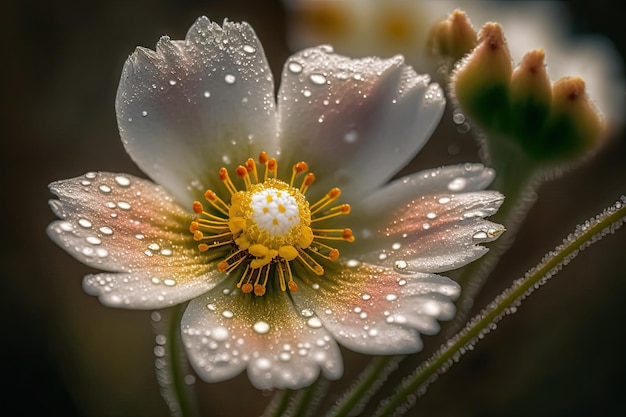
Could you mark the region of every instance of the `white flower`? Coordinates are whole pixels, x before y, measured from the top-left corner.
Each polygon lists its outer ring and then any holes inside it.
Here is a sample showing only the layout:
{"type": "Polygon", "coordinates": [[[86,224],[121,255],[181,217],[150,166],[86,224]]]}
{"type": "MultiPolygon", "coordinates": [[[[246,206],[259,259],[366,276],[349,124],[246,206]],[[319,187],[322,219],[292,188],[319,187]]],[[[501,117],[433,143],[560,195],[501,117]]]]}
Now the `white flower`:
{"type": "Polygon", "coordinates": [[[222,381],[246,370],[255,387],[300,388],[313,382],[321,372],[328,378],[337,378],[343,373],[338,343],[361,353],[400,354],[421,350],[420,334],[436,334],[438,321],[452,318],[459,285],[435,273],[459,267],[484,254],[487,249],[477,244],[495,239],[504,229],[483,219],[498,209],[503,197],[495,191],[481,191],[493,180],[494,172],[477,164],[446,167],[418,173],[387,184],[396,172],[415,155],[433,131],[446,104],[441,89],[403,63],[402,57],[352,60],[335,54],[326,45],[294,54],[285,64],[277,102],[274,97],[274,83],[259,41],[247,23],[224,22],[223,28],[203,17],[195,22],[184,41],[159,40],[156,52],[139,47],[126,61],[115,104],[122,141],[132,158],[154,182],[128,175],[99,172],[49,185],[58,198],[49,203],[60,219],[49,226],[49,236],[78,259],[105,271],[84,277],[84,288],[108,306],[138,309],[158,309],[189,301],[181,325],[183,341],[194,369],[205,381],[222,381]]]}

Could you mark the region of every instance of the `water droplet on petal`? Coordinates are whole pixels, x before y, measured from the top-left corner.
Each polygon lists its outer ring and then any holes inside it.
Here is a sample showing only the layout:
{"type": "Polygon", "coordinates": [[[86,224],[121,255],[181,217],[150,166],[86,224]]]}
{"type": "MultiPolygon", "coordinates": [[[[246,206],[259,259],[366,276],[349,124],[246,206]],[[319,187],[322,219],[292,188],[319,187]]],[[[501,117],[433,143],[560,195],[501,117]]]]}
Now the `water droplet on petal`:
{"type": "Polygon", "coordinates": [[[166,279],[162,282],[167,286],[174,286],[176,285],[176,281],[172,279],[166,279]]]}
{"type": "Polygon", "coordinates": [[[101,185],[98,187],[101,192],[107,194],[111,192],[112,191],[110,187],[106,185],[101,185]]]}
{"type": "Polygon", "coordinates": [[[208,91],[204,91],[203,95],[205,98],[209,98],[211,97],[211,93],[208,91]]]}
{"type": "Polygon", "coordinates": [[[102,243],[101,239],[95,236],[89,236],[85,238],[86,242],[93,245],[99,245],[102,243]]]}
{"type": "Polygon", "coordinates": [[[143,113],[141,113],[143,117],[145,117],[149,114],[148,113],[145,109],[144,111],[141,112],[143,113]]]}
{"type": "Polygon", "coordinates": [[[426,214],[426,217],[431,220],[433,220],[437,218],[437,214],[433,212],[430,212],[426,214]]]}
{"type": "Polygon", "coordinates": [[[225,310],[222,312],[222,316],[226,318],[232,318],[234,315],[235,314],[231,311],[229,310],[225,310]]]}
{"type": "Polygon", "coordinates": [[[294,74],[298,74],[302,72],[303,67],[300,63],[293,61],[288,64],[288,70],[294,74]]]}
{"type": "Polygon", "coordinates": [[[320,320],[316,317],[312,317],[307,321],[307,325],[312,328],[321,328],[322,326],[322,324],[320,320]]]}
{"type": "Polygon", "coordinates": [[[236,81],[236,76],[232,74],[229,74],[225,75],[224,79],[227,84],[234,84],[236,81]]]}
{"type": "Polygon", "coordinates": [[[313,94],[312,93],[310,90],[306,89],[302,91],[302,93],[305,97],[309,97],[313,94]]]}
{"type": "Polygon", "coordinates": [[[448,189],[451,191],[461,191],[465,188],[467,184],[467,180],[466,179],[461,177],[458,177],[454,179],[448,184],[448,189]]]}
{"type": "Polygon", "coordinates": [[[258,321],[253,325],[253,329],[256,333],[261,334],[266,334],[268,333],[270,329],[270,325],[266,322],[262,321],[258,321]]]}
{"type": "Polygon", "coordinates": [[[385,297],[387,301],[394,301],[399,297],[395,294],[389,294],[385,297]]]}
{"type": "Polygon", "coordinates": [[[394,268],[397,270],[402,271],[406,270],[408,267],[408,265],[406,261],[402,260],[397,260],[394,264],[394,268]]]}
{"type": "Polygon", "coordinates": [[[91,220],[90,222],[89,220],[82,218],[81,217],[78,221],[78,223],[81,227],[86,228],[91,228],[92,226],[91,220]]]}
{"type": "Polygon", "coordinates": [[[130,186],[130,180],[128,177],[119,175],[115,177],[115,181],[118,185],[122,187],[126,187],[130,186]]]}
{"type": "Polygon", "coordinates": [[[322,74],[318,73],[314,73],[309,76],[309,77],[312,83],[319,85],[321,85],[325,84],[327,80],[325,76],[322,74]]]}
{"type": "Polygon", "coordinates": [[[228,339],[229,335],[229,330],[224,327],[217,327],[211,332],[213,339],[217,341],[225,341],[228,339]]]}
{"type": "Polygon", "coordinates": [[[251,45],[247,44],[244,44],[242,47],[243,51],[249,54],[252,54],[256,52],[256,48],[251,45]]]}
{"type": "Polygon", "coordinates": [[[487,232],[481,231],[479,231],[472,235],[472,239],[475,241],[479,242],[484,241],[488,239],[488,235],[487,232]]]}
{"type": "Polygon", "coordinates": [[[111,235],[114,233],[112,229],[109,227],[107,226],[103,226],[99,228],[99,230],[102,234],[107,235],[111,235]]]}
{"type": "Polygon", "coordinates": [[[450,202],[452,200],[448,197],[442,197],[437,201],[441,204],[446,204],[450,202]]]}
{"type": "Polygon", "coordinates": [[[173,80],[169,80],[169,84],[172,86],[175,86],[177,83],[177,81],[172,79],[173,80]]]}
{"type": "Polygon", "coordinates": [[[121,201],[117,203],[117,206],[121,209],[127,211],[131,209],[131,205],[127,202],[121,201]]]}

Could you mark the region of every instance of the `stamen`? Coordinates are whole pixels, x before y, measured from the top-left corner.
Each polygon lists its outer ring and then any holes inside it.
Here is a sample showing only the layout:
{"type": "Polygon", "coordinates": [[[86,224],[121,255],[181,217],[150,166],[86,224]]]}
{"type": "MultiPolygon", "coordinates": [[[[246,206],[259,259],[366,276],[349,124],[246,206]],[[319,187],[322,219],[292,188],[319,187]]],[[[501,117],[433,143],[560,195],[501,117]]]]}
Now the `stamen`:
{"type": "MultiPolygon", "coordinates": [[[[204,195],[206,200],[216,209],[220,212],[227,216],[230,214],[228,212],[229,206],[222,200],[211,190],[207,190],[204,195]]],[[[211,216],[208,214],[203,211],[202,214],[211,216]]]]}
{"type": "Polygon", "coordinates": [[[200,201],[193,201],[192,208],[196,216],[189,224],[189,230],[197,244],[198,250],[202,253],[221,246],[231,246],[231,251],[215,264],[220,273],[227,273],[243,271],[236,285],[245,294],[253,293],[257,296],[265,296],[270,276],[277,280],[281,291],[299,291],[293,276],[291,262],[301,262],[308,270],[317,275],[323,275],[325,262],[338,260],[340,251],[323,241],[355,241],[352,232],[349,228],[312,228],[310,224],[350,213],[350,206],[345,204],[328,207],[341,196],[340,188],[333,188],[314,204],[310,205],[304,195],[315,180],[314,173],[306,173],[298,189],[294,187],[297,175],[308,171],[309,165],[303,161],[293,164],[291,177],[288,184],[278,178],[278,164],[276,158],[269,158],[266,152],[261,152],[257,162],[264,166],[262,178],[255,161],[251,158],[235,169],[236,175],[242,179],[244,187],[234,185],[225,167],[219,170],[219,176],[231,197],[223,201],[213,190],[207,190],[204,196],[211,206],[208,212],[200,201]],[[284,226],[277,230],[276,225],[284,226]]]}
{"type": "Polygon", "coordinates": [[[350,205],[348,204],[343,204],[339,206],[335,206],[329,210],[333,212],[321,217],[317,217],[311,220],[312,223],[315,222],[323,220],[350,213],[350,205]]]}
{"type": "Polygon", "coordinates": [[[323,275],[324,271],[323,267],[316,261],[307,253],[300,248],[298,251],[298,257],[305,265],[309,269],[317,275],[323,275]]]}
{"type": "Polygon", "coordinates": [[[237,192],[236,188],[232,182],[226,169],[226,168],[222,167],[219,171],[219,177],[220,179],[225,185],[231,195],[231,196],[237,192]]]}
{"type": "Polygon", "coordinates": [[[338,198],[341,194],[340,188],[333,188],[322,198],[314,204],[310,206],[311,216],[318,212],[332,202],[338,198]]]}
{"type": "Polygon", "coordinates": [[[254,178],[255,183],[259,182],[258,178],[258,174],[256,164],[252,158],[249,158],[246,162],[245,166],[249,173],[251,173],[254,178]]]}
{"type": "Polygon", "coordinates": [[[293,165],[292,170],[292,174],[289,187],[292,189],[295,178],[298,173],[304,172],[308,170],[308,164],[305,163],[307,162],[302,161],[293,165]]]}
{"type": "Polygon", "coordinates": [[[315,175],[312,173],[310,173],[305,176],[300,188],[300,192],[304,195],[310,186],[315,180],[315,175]]]}
{"type": "Polygon", "coordinates": [[[251,182],[249,173],[247,168],[241,165],[236,168],[236,173],[239,177],[243,179],[245,186],[246,190],[249,191],[251,187],[251,182]]]}

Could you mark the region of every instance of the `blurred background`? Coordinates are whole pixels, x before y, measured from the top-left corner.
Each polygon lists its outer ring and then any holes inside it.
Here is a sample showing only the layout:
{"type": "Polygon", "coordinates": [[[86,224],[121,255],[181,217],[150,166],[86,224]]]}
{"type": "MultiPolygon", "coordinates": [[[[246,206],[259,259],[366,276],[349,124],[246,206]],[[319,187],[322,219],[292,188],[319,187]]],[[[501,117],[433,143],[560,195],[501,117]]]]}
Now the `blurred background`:
{"type": "MultiPolygon", "coordinates": [[[[1,414],[8,416],[58,415],[62,416],[157,417],[169,415],[154,375],[154,341],[149,312],[118,310],[105,307],[81,289],[81,276],[93,272],[52,243],[45,234],[46,225],[55,218],[47,206],[49,182],[99,170],[143,175],[128,157],[119,139],[114,110],[115,93],[124,61],[137,45],[153,48],[161,34],[180,40],[200,14],[220,23],[225,19],[250,22],[260,38],[276,79],[290,53],[288,11],[280,0],[130,1],[10,1],[3,6],[2,113],[1,181],[2,205],[0,306],[1,352],[1,414]]],[[[495,331],[434,384],[408,415],[459,416],[557,416],[626,415],[622,397],[626,384],[626,307],[626,230],[622,230],[581,253],[572,264],[521,305],[517,314],[505,318],[495,331]]],[[[539,188],[539,199],[529,214],[515,244],[501,262],[476,304],[478,310],[537,262],[579,224],[626,194],[626,141],[622,132],[612,137],[594,159],[539,188]]],[[[195,383],[205,416],[259,416],[271,397],[252,388],[244,374],[221,384],[195,383]]],[[[623,57],[626,53],[623,19],[608,0],[564,2],[572,34],[598,33],[608,37],[623,57]]],[[[471,133],[460,134],[448,111],[432,140],[404,172],[447,164],[479,161],[471,133]]],[[[333,385],[324,401],[331,403],[369,359],[343,349],[347,376],[333,385]]]]}

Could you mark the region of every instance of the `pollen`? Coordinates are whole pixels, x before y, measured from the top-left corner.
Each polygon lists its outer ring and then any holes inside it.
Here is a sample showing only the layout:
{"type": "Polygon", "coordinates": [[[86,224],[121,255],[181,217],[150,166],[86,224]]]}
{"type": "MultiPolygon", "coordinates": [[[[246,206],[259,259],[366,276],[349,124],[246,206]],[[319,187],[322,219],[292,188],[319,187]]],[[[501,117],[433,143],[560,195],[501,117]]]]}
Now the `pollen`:
{"type": "Polygon", "coordinates": [[[317,201],[310,203],[305,195],[315,180],[314,174],[305,172],[310,168],[306,162],[300,161],[292,166],[291,177],[284,181],[278,177],[278,161],[262,152],[258,158],[259,170],[254,159],[250,158],[235,169],[234,182],[225,167],[218,170],[218,177],[224,185],[222,192],[207,189],[204,195],[208,205],[195,200],[192,206],[195,217],[189,227],[200,253],[208,255],[207,261],[214,262],[219,272],[238,276],[236,286],[245,294],[253,294],[259,298],[275,288],[285,291],[299,291],[291,269],[295,263],[304,268],[298,270],[318,276],[323,276],[326,267],[340,257],[340,250],[332,242],[354,242],[354,237],[350,229],[317,227],[328,220],[349,213],[351,207],[347,204],[334,204],[342,192],[337,188],[333,188],[317,201]]]}

